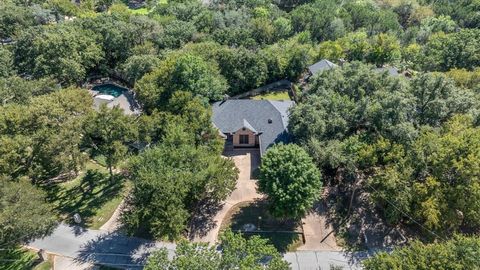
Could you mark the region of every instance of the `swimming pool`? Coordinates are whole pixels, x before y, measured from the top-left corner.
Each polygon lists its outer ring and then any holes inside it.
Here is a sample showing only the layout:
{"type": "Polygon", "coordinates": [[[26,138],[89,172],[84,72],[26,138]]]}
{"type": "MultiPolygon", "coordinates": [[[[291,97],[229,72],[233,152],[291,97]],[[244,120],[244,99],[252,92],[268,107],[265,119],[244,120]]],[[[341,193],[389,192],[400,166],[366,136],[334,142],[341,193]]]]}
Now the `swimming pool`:
{"type": "Polygon", "coordinates": [[[128,89],[112,84],[101,84],[103,85],[98,85],[93,87],[92,90],[100,92],[99,93],[99,94],[110,95],[114,97],[118,97],[125,92],[129,90],[128,89]]]}

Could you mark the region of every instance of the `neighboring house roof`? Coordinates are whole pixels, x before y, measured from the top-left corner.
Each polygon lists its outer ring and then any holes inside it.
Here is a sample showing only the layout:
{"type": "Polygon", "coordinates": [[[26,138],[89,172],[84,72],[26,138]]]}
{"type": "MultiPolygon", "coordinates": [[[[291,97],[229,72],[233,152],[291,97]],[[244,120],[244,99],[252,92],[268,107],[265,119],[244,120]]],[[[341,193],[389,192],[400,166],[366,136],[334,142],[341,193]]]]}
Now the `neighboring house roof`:
{"type": "Polygon", "coordinates": [[[397,68],[395,67],[384,67],[380,68],[377,68],[373,70],[380,73],[385,72],[389,73],[388,74],[388,75],[393,76],[399,76],[399,73],[397,68]]]}
{"type": "Polygon", "coordinates": [[[229,100],[213,103],[213,108],[212,123],[223,133],[233,133],[244,127],[249,129],[259,135],[260,147],[261,155],[271,146],[276,143],[283,142],[288,142],[287,126],[288,124],[288,109],[295,103],[291,101],[248,100],[239,99],[237,100],[229,100]]]}
{"type": "Polygon", "coordinates": [[[325,70],[329,70],[337,67],[339,66],[325,59],[323,59],[318,62],[308,67],[309,72],[313,75],[325,70]]]}

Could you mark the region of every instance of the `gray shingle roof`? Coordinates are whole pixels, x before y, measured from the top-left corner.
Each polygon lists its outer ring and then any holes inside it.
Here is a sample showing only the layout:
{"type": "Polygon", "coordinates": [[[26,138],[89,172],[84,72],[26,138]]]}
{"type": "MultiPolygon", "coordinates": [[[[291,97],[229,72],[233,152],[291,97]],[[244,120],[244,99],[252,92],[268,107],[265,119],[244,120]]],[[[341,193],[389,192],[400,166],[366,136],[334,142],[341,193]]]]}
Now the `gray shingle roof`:
{"type": "Polygon", "coordinates": [[[322,71],[327,70],[329,70],[338,67],[337,65],[333,63],[328,60],[324,59],[323,59],[318,62],[308,67],[309,72],[313,75],[322,71]]]}
{"type": "Polygon", "coordinates": [[[288,124],[288,110],[294,103],[290,101],[248,100],[229,100],[213,103],[213,108],[212,123],[223,133],[232,133],[238,131],[240,128],[245,127],[259,134],[260,144],[260,150],[262,154],[273,144],[281,142],[288,142],[287,126],[288,124]],[[271,123],[268,122],[270,118],[271,123]],[[246,126],[247,123],[250,127],[246,126]]]}
{"type": "Polygon", "coordinates": [[[387,75],[394,76],[399,76],[399,73],[397,68],[395,67],[383,67],[381,68],[376,68],[374,71],[381,73],[383,72],[387,72],[389,74],[387,75]]]}
{"type": "Polygon", "coordinates": [[[255,133],[258,133],[254,127],[245,119],[243,119],[243,126],[238,129],[242,128],[246,128],[255,133]]]}

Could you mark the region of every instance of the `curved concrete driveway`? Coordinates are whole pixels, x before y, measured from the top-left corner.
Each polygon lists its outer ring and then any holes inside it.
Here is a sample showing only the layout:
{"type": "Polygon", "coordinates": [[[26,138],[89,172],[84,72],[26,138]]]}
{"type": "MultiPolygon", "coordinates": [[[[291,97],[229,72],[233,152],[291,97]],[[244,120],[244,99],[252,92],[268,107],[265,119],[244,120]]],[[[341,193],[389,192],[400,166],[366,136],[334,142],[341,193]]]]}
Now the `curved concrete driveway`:
{"type": "MultiPolygon", "coordinates": [[[[258,149],[236,149],[224,152],[224,156],[233,159],[237,168],[239,169],[239,177],[237,181],[236,188],[226,200],[220,210],[216,214],[212,221],[214,225],[205,236],[195,236],[193,241],[200,242],[208,242],[212,244],[216,243],[218,239],[219,230],[223,220],[231,208],[235,205],[242,202],[248,202],[263,197],[257,191],[257,181],[253,179],[252,174],[260,166],[260,155],[258,149]]],[[[302,219],[305,238],[305,244],[298,248],[298,250],[311,251],[341,251],[340,247],[338,247],[332,227],[328,225],[325,219],[325,207],[322,203],[318,203],[306,217],[302,219]]]]}
{"type": "Polygon", "coordinates": [[[213,217],[214,227],[203,237],[196,236],[193,241],[200,242],[207,242],[214,244],[217,242],[219,230],[224,217],[233,206],[238,203],[252,201],[258,198],[263,198],[257,191],[256,180],[252,179],[252,173],[260,166],[260,155],[258,149],[237,149],[224,152],[224,156],[232,158],[236,166],[239,170],[239,177],[236,184],[236,188],[224,203],[220,211],[213,217]]]}

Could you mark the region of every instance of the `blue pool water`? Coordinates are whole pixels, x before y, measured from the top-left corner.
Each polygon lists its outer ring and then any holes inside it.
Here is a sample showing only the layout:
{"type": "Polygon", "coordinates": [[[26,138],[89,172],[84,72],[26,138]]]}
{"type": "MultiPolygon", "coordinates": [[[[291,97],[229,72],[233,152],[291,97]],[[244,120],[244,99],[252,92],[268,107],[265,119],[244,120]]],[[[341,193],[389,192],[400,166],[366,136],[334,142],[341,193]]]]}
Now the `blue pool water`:
{"type": "Polygon", "coordinates": [[[120,96],[123,92],[127,91],[127,89],[118,86],[113,84],[101,84],[103,85],[98,85],[93,87],[92,90],[97,91],[101,94],[105,94],[110,95],[116,97],[120,96]]]}

